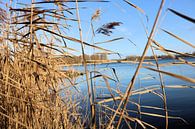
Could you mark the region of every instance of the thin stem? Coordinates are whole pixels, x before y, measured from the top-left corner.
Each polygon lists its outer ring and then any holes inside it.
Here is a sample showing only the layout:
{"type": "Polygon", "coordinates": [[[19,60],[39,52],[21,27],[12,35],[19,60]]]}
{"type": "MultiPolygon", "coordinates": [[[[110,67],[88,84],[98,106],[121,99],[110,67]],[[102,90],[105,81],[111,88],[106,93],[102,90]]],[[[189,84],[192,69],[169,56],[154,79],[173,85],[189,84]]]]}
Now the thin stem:
{"type": "Polygon", "coordinates": [[[118,123],[117,127],[119,127],[120,123],[121,123],[123,114],[124,114],[124,110],[126,106],[130,95],[131,95],[131,91],[134,85],[135,81],[140,69],[141,69],[142,64],[145,58],[146,53],[148,49],[152,42],[151,41],[152,37],[153,38],[157,23],[162,10],[162,8],[164,4],[164,1],[166,0],[162,0],[158,11],[157,15],[155,19],[155,21],[153,25],[153,27],[149,37],[148,36],[148,40],[144,50],[142,54],[141,59],[136,70],[134,75],[131,81],[128,86],[124,95],[116,111],[112,117],[108,125],[108,128],[110,128],[112,123],[114,120],[117,114],[118,111],[119,113],[119,110],[123,103],[124,103],[123,109],[122,109],[118,123]]]}
{"type": "Polygon", "coordinates": [[[32,40],[33,36],[33,15],[34,3],[33,5],[34,1],[35,0],[32,0],[31,3],[31,12],[30,25],[30,49],[28,54],[30,54],[31,50],[32,50],[32,57],[33,55],[33,38],[32,40]]]}
{"type": "Polygon", "coordinates": [[[89,79],[89,73],[87,69],[87,65],[85,57],[84,46],[82,35],[82,30],[81,25],[79,12],[78,5],[78,0],[76,0],[76,13],[77,17],[78,21],[77,19],[79,31],[81,44],[82,54],[83,59],[83,63],[86,75],[87,84],[88,90],[88,95],[90,100],[91,114],[91,127],[95,129],[95,107],[93,103],[91,92],[91,90],[90,83],[88,77],[89,79]]]}
{"type": "MultiPolygon", "coordinates": [[[[168,116],[167,101],[166,97],[165,86],[163,81],[163,77],[161,73],[159,72],[159,76],[160,80],[161,88],[163,96],[163,98],[164,102],[163,100],[165,112],[166,125],[166,129],[168,129],[168,116]]],[[[154,51],[153,47],[151,45],[152,52],[155,59],[156,66],[158,70],[160,70],[160,67],[158,63],[158,59],[155,54],[154,51]]]]}

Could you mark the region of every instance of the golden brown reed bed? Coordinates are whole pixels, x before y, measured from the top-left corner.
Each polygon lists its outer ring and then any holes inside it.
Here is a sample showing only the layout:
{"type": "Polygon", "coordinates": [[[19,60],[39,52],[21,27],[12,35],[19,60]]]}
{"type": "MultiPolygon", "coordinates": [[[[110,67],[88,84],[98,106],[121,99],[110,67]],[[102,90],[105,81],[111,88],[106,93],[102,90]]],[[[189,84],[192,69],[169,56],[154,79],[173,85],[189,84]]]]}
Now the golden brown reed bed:
{"type": "MultiPolygon", "coordinates": [[[[168,129],[168,119],[182,119],[178,117],[169,116],[167,106],[165,88],[194,88],[186,86],[165,86],[162,74],[164,74],[190,82],[195,83],[193,78],[186,77],[161,70],[155,50],[156,49],[183,63],[194,67],[193,63],[174,55],[176,54],[188,56],[193,56],[165,48],[153,38],[157,28],[157,24],[164,4],[164,0],[162,1],[156,16],[151,33],[147,35],[148,39],[145,49],[141,57],[134,75],[124,93],[119,90],[111,88],[108,80],[119,81],[115,69],[112,69],[113,74],[113,78],[103,74],[95,69],[89,72],[87,65],[89,63],[99,63],[105,61],[91,60],[85,60],[85,46],[111,54],[119,54],[96,45],[102,43],[110,43],[114,41],[124,39],[123,37],[97,43],[88,43],[83,41],[83,37],[79,12],[79,2],[85,2],[88,0],[80,1],[75,1],[69,0],[65,1],[50,1],[52,0],[37,2],[33,0],[31,4],[20,8],[12,8],[12,3],[4,5],[11,8],[7,11],[1,7],[0,21],[2,24],[1,28],[2,33],[0,37],[0,121],[0,128],[33,128],[37,129],[44,128],[52,129],[83,128],[119,128],[122,122],[126,123],[127,127],[132,128],[131,122],[138,124],[142,128],[150,127],[155,128],[151,123],[146,123],[141,119],[141,115],[165,118],[166,124],[165,128],[168,129]],[[150,70],[158,72],[159,74],[160,85],[153,87],[149,87],[133,90],[134,84],[144,61],[147,52],[150,47],[155,58],[155,68],[145,67],[150,70]],[[72,52],[77,50],[67,47],[66,40],[81,44],[83,64],[85,68],[85,72],[81,74],[73,69],[66,71],[59,65],[70,65],[66,59],[71,58],[72,52]],[[141,95],[147,93],[152,93],[160,97],[163,101],[163,108],[143,106],[138,102],[134,102],[130,101],[130,97],[137,94],[141,95]],[[93,83],[98,77],[101,77],[105,85],[101,87],[105,87],[109,93],[109,97],[102,98],[98,101],[95,91],[93,83]],[[81,75],[85,75],[87,84],[88,94],[82,99],[75,84],[75,78],[81,75]],[[80,38],[70,37],[62,32],[68,28],[66,21],[77,22],[80,38]],[[128,103],[134,104],[137,108],[136,112],[140,117],[129,116],[127,106],[128,103]],[[164,110],[164,115],[146,112],[142,112],[140,108],[150,108],[164,110]],[[80,103],[89,104],[90,108],[85,110],[86,114],[82,115],[80,103]],[[76,10],[76,19],[72,18],[68,18],[62,14],[65,13],[74,14],[70,10],[76,10]],[[44,9],[44,4],[48,3],[52,4],[58,9],[44,9]],[[66,2],[75,2],[75,8],[70,8],[66,6],[66,2]],[[65,59],[55,58],[58,53],[65,59]],[[107,102],[113,102],[114,106],[107,105],[107,102]],[[161,89],[161,94],[154,91],[161,89]],[[90,72],[94,72],[94,76],[92,78],[90,72]],[[43,8],[36,7],[38,5],[43,7],[43,8]],[[62,43],[57,45],[54,42],[62,43]],[[43,34],[42,38],[38,35],[43,34]],[[117,94],[116,97],[113,92],[117,94]]],[[[115,26],[119,26],[121,22],[112,22],[102,26],[95,32],[107,35],[110,35],[115,26]]],[[[93,21],[100,17],[100,10],[97,10],[91,18],[90,24],[93,35],[95,38],[95,33],[93,25],[93,21]]],[[[194,48],[194,45],[166,30],[162,30],[167,34],[194,48]]],[[[129,5],[148,18],[144,10],[127,0],[123,0],[129,5]]],[[[194,23],[194,19],[191,18],[171,9],[168,9],[173,13],[182,18],[194,23]]],[[[97,1],[100,2],[108,2],[106,1],[97,1]]],[[[90,2],[97,2],[95,1],[87,1],[90,2]]]]}

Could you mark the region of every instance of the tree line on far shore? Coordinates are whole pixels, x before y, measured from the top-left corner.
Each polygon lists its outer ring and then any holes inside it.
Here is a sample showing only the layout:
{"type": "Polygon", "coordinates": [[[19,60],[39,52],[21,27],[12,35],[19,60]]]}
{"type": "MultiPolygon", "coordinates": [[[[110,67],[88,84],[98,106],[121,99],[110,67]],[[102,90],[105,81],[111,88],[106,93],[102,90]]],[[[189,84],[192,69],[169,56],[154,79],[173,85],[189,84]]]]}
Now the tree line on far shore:
{"type": "MultiPolygon", "coordinates": [[[[124,59],[121,60],[128,61],[139,61],[141,58],[141,56],[140,56],[130,55],[132,56],[128,56],[124,59]]],[[[184,53],[183,55],[179,54],[181,55],[178,54],[175,54],[176,57],[190,57],[195,56],[195,52],[191,52],[193,53],[184,53]]],[[[173,58],[171,56],[167,55],[158,55],[157,58],[160,59],[166,59],[173,58]]],[[[145,56],[146,61],[147,60],[152,60],[156,58],[153,56],[145,56]]]]}
{"type": "MultiPolygon", "coordinates": [[[[108,55],[106,54],[100,54],[96,53],[98,54],[89,55],[85,54],[84,56],[85,56],[86,61],[92,61],[90,60],[94,61],[94,60],[96,61],[109,60],[108,55]]],[[[77,56],[69,56],[65,57],[66,60],[63,60],[68,64],[81,64],[83,61],[83,56],[81,55],[77,56]]],[[[117,59],[117,61],[139,61],[141,58],[141,56],[131,55],[130,56],[126,56],[126,57],[121,59],[117,59]]],[[[191,52],[193,53],[184,53],[183,55],[179,55],[175,54],[176,57],[191,57],[195,56],[195,52],[191,52]]],[[[157,58],[160,59],[169,59],[172,57],[168,55],[158,55],[157,58]]],[[[145,60],[153,60],[154,58],[154,56],[147,56],[146,55],[145,60]]],[[[63,59],[65,58],[63,57],[58,57],[59,62],[61,60],[59,59],[63,59]]]]}

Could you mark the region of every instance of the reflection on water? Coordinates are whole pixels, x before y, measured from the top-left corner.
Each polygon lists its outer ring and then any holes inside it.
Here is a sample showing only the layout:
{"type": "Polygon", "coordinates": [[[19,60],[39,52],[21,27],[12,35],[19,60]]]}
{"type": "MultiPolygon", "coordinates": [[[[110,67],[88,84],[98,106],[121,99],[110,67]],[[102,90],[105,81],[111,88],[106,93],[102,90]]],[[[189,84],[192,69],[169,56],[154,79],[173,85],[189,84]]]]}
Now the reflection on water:
{"type": "MultiPolygon", "coordinates": [[[[195,89],[191,88],[181,89],[166,88],[167,99],[169,114],[173,116],[177,116],[181,117],[187,121],[190,125],[186,125],[182,120],[175,120],[169,119],[169,129],[178,128],[182,129],[195,127],[195,89]]],[[[119,90],[124,92],[130,81],[135,71],[137,64],[121,63],[116,63],[112,64],[106,64],[96,65],[95,70],[92,64],[88,66],[90,71],[96,70],[101,72],[101,74],[104,74],[114,79],[116,81],[110,80],[108,81],[111,87],[119,90]],[[114,75],[113,68],[117,76],[114,75]],[[117,80],[117,78],[121,81],[119,83],[117,80]]],[[[150,70],[142,68],[140,71],[134,86],[134,90],[139,88],[144,87],[155,85],[160,85],[159,78],[159,74],[150,70]]],[[[188,65],[183,64],[181,65],[173,65],[161,67],[161,70],[170,72],[191,78],[195,78],[195,68],[188,65]]],[[[140,101],[141,105],[150,106],[155,106],[163,109],[163,102],[161,98],[151,93],[147,94],[141,95],[140,101]]],[[[195,86],[193,83],[188,82],[172,77],[163,74],[163,78],[165,85],[182,85],[195,86]]],[[[143,115],[142,116],[142,120],[147,121],[145,122],[151,123],[155,126],[159,128],[164,128],[165,122],[164,118],[159,118],[143,115]]],[[[104,82],[102,78],[95,78],[95,87],[102,86],[106,87],[104,82]]],[[[144,108],[140,108],[144,112],[149,112],[153,113],[164,114],[163,111],[152,109],[144,108]]],[[[104,89],[104,92],[98,88],[96,88],[96,96],[100,96],[103,93],[110,93],[104,89]]],[[[87,88],[85,82],[80,85],[80,89],[85,95],[87,88]]],[[[173,62],[173,60],[168,59],[166,60],[159,60],[160,64],[164,63],[173,62]]],[[[81,71],[85,69],[81,66],[75,66],[74,69],[81,71]]],[[[137,101],[139,94],[131,98],[132,100],[137,101]]],[[[85,80],[85,75],[77,80],[78,82],[84,80],[85,80]]],[[[186,60],[190,61],[195,62],[195,58],[189,58],[186,60]]],[[[131,104],[126,109],[132,109],[134,108],[131,104]]],[[[113,92],[114,95],[117,95],[117,93],[113,92]]],[[[154,63],[154,61],[150,61],[154,63]]]]}

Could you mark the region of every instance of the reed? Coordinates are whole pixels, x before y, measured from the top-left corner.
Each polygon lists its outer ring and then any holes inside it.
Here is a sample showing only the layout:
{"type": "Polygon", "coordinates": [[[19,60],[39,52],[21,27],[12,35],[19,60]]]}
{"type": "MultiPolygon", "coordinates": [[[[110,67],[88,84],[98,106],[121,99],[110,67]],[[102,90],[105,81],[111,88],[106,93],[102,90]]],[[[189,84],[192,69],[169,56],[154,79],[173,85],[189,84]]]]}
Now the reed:
{"type": "MultiPolygon", "coordinates": [[[[0,99],[0,128],[23,128],[43,129],[46,128],[50,129],[57,128],[62,129],[73,128],[77,129],[84,128],[105,128],[109,129],[114,128],[121,128],[125,125],[129,128],[156,128],[152,123],[148,123],[142,119],[142,116],[150,116],[165,119],[165,128],[168,129],[169,119],[177,119],[187,123],[184,119],[178,116],[170,116],[167,101],[166,89],[171,88],[175,89],[194,88],[194,86],[172,85],[165,85],[163,75],[166,75],[195,84],[195,79],[185,76],[161,70],[162,67],[176,64],[172,63],[164,64],[159,64],[158,59],[158,55],[154,52],[159,51],[178,61],[177,65],[184,64],[194,67],[194,63],[177,56],[178,55],[189,57],[195,57],[193,55],[166,48],[155,39],[156,32],[161,28],[157,25],[164,7],[165,0],[162,0],[157,13],[149,37],[146,32],[147,39],[147,43],[138,63],[136,70],[133,76],[126,87],[126,91],[121,91],[122,84],[116,70],[108,65],[104,68],[96,68],[96,64],[117,62],[113,60],[99,60],[86,58],[86,48],[92,49],[94,53],[98,51],[96,54],[117,54],[120,58],[120,53],[98,46],[101,44],[108,44],[112,45],[113,42],[127,39],[121,36],[104,41],[94,41],[96,35],[111,36],[115,29],[121,26],[123,22],[109,22],[95,29],[95,20],[101,20],[101,10],[97,9],[95,13],[91,16],[89,32],[92,34],[92,43],[85,42],[83,36],[82,23],[79,10],[87,8],[78,6],[80,3],[89,2],[105,3],[110,1],[100,0],[65,0],[60,1],[46,0],[32,0],[29,5],[20,4],[17,8],[13,8],[14,3],[1,3],[0,14],[0,32],[0,99]],[[140,74],[140,69],[147,69],[158,73],[159,77],[159,85],[155,85],[143,87],[141,83],[142,79],[155,79],[152,77],[139,78],[140,86],[137,90],[133,88],[136,80],[140,74]],[[163,108],[147,105],[142,105],[140,101],[143,94],[152,94],[158,96],[162,101],[163,108]],[[78,25],[79,38],[69,36],[65,33],[70,28],[67,22],[76,22],[78,25]],[[70,59],[75,60],[75,52],[81,53],[80,59],[85,71],[75,70],[72,66],[76,64],[70,64],[70,59]],[[149,48],[151,48],[155,60],[155,64],[143,66],[145,58],[149,48]],[[151,109],[164,111],[164,114],[143,111],[142,109],[151,109]],[[68,42],[79,44],[81,49],[77,49],[69,47],[68,42]],[[86,84],[87,94],[83,95],[84,91],[81,91],[79,85],[86,84]],[[131,97],[139,95],[139,101],[137,102],[130,99],[131,97]],[[138,109],[128,109],[128,105],[133,105],[138,109]],[[69,7],[67,3],[75,3],[74,7],[69,7]],[[51,9],[46,8],[46,4],[51,4],[51,9]],[[88,64],[93,64],[93,69],[89,68],[88,64]],[[110,71],[109,75],[104,74],[104,71],[110,71]],[[115,85],[114,87],[110,85],[111,80],[115,85]],[[131,112],[137,115],[131,117],[131,112]],[[68,17],[70,14],[77,18],[68,17]],[[79,82],[77,78],[84,78],[79,82]]],[[[149,17],[143,9],[127,0],[124,0],[124,4],[128,4],[130,8],[135,9],[148,20],[149,17]]],[[[193,44],[164,29],[160,29],[164,32],[188,46],[194,48],[193,44]]],[[[172,13],[194,24],[194,19],[179,12],[172,9],[167,9],[172,13]]],[[[135,47],[136,43],[127,38],[135,47]]],[[[145,25],[143,29],[147,32],[145,25]]]]}

